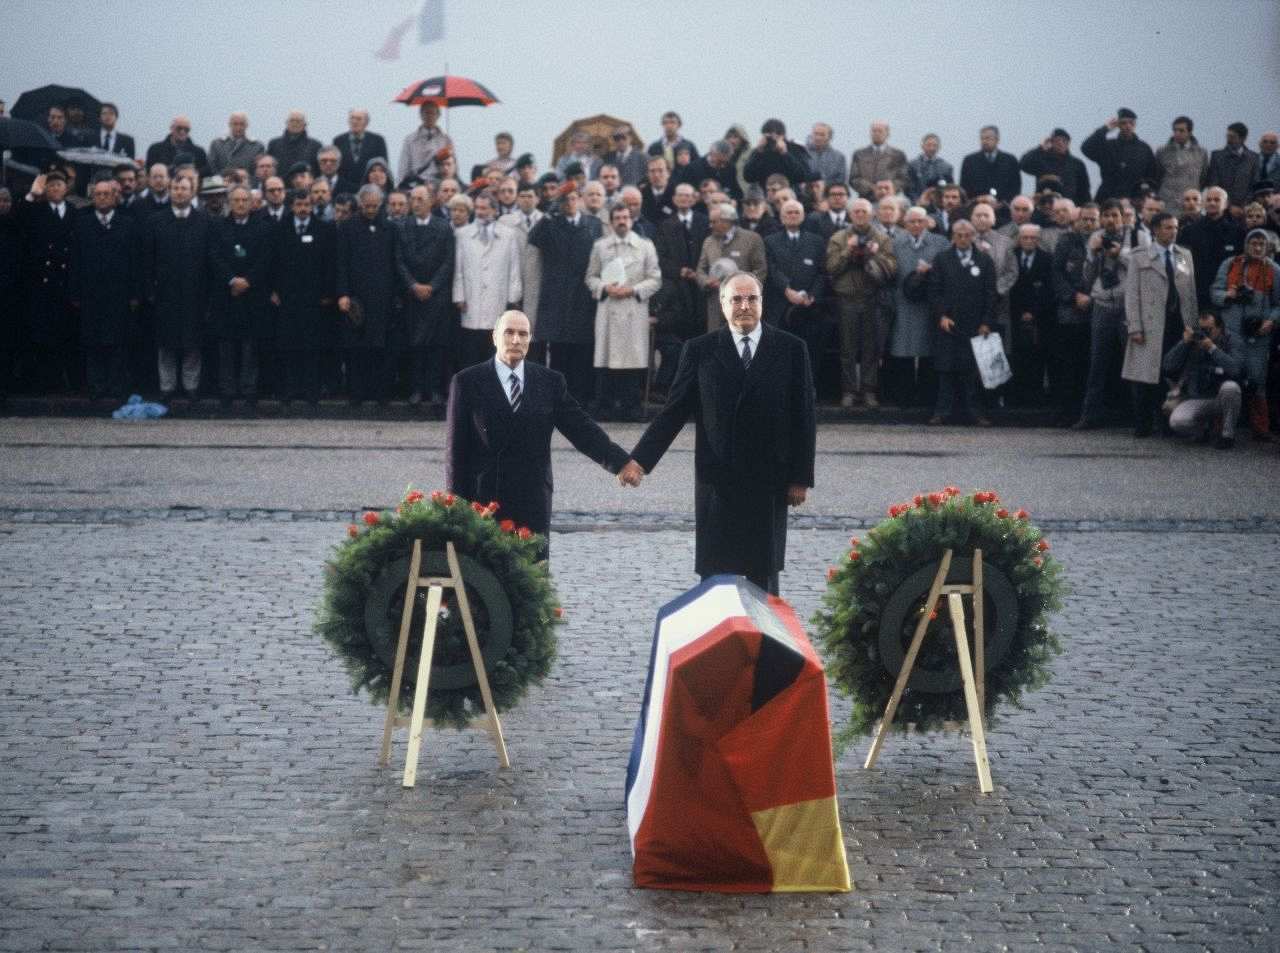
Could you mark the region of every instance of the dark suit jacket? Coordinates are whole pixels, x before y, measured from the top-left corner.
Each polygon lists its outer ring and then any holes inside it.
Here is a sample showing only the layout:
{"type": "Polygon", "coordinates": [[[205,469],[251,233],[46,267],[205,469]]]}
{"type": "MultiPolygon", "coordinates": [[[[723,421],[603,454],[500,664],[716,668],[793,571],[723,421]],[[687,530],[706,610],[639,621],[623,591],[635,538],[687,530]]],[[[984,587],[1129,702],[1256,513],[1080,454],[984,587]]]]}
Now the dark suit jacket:
{"type": "Polygon", "coordinates": [[[1022,267],[1022,250],[1015,248],[1009,252],[1014,255],[1018,263],[1018,277],[1009,292],[1009,303],[1010,319],[1015,325],[1021,321],[1021,316],[1028,312],[1034,314],[1037,322],[1046,325],[1052,323],[1056,308],[1056,297],[1054,291],[1053,256],[1041,249],[1036,249],[1030,269],[1022,267]]]}
{"type": "Polygon", "coordinates": [[[826,243],[820,236],[812,232],[801,230],[797,240],[792,241],[784,228],[767,236],[764,240],[768,264],[765,298],[765,317],[774,324],[782,324],[791,306],[784,295],[787,288],[808,293],[818,302],[822,300],[825,285],[824,270],[826,243]]]}
{"type": "MultiPolygon", "coordinates": [[[[132,159],[135,155],[135,141],[133,137],[122,133],[117,130],[112,141],[112,153],[126,156],[132,159]]],[[[102,134],[100,129],[89,141],[88,145],[101,147],[102,142],[102,134]]]]}
{"type": "Polygon", "coordinates": [[[563,374],[527,360],[524,364],[524,388],[520,409],[514,412],[491,359],[462,370],[452,380],[448,402],[446,444],[446,486],[452,492],[474,502],[499,501],[498,519],[510,519],[544,536],[549,533],[553,485],[550,442],[553,429],[559,431],[578,450],[615,474],[627,463],[628,455],[588,416],[568,392],[563,374]]]}
{"type": "Polygon", "coordinates": [[[339,178],[349,183],[360,183],[364,182],[365,168],[368,160],[374,157],[389,159],[385,139],[380,135],[366,130],[362,138],[360,157],[357,162],[353,156],[351,148],[351,136],[349,132],[340,134],[333,139],[333,144],[339,149],[341,156],[339,171],[339,178]]]}
{"type": "Polygon", "coordinates": [[[967,155],[962,162],[960,184],[969,199],[979,194],[988,194],[995,188],[999,202],[1007,203],[1021,192],[1021,173],[1018,159],[1010,153],[997,151],[994,162],[988,161],[982,152],[978,151],[967,155]]]}
{"type": "Polygon", "coordinates": [[[690,226],[687,230],[676,214],[665,219],[657,229],[656,248],[663,280],[662,298],[658,312],[660,329],[686,339],[705,331],[705,313],[703,295],[695,280],[688,280],[680,277],[681,268],[696,269],[702,246],[709,231],[709,221],[704,213],[693,210],[690,226]]]}
{"type": "Polygon", "coordinates": [[[299,236],[291,213],[276,225],[264,213],[261,220],[271,238],[270,271],[270,288],[281,299],[276,314],[277,346],[282,350],[309,350],[336,343],[341,322],[337,313],[330,308],[335,297],[336,230],[334,224],[323,222],[312,214],[304,235],[299,236]]]}
{"type": "Polygon", "coordinates": [[[684,346],[665,406],[642,436],[631,456],[647,471],[652,471],[686,422],[695,420],[696,571],[703,576],[724,572],[763,577],[782,569],[785,558],[786,514],[785,492],[789,485],[813,487],[816,437],[813,384],[806,347],[798,337],[766,324],[750,369],[745,371],[728,326],[693,339],[684,346]]]}

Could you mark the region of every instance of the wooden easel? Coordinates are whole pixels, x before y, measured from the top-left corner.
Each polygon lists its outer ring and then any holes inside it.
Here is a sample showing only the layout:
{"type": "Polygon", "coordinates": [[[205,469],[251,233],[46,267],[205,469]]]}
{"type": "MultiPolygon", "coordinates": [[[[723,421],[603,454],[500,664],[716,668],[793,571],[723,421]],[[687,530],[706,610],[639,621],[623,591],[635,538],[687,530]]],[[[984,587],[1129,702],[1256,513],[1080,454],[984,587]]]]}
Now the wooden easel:
{"type": "Polygon", "coordinates": [[[910,676],[931,617],[941,596],[946,595],[954,633],[971,732],[974,755],[981,793],[986,794],[993,790],[986,746],[983,715],[985,708],[984,622],[982,550],[974,551],[972,583],[968,585],[946,585],[954,551],[947,549],[944,553],[891,696],[864,765],[867,770],[874,766],[910,676]],[[973,603],[974,640],[974,656],[971,663],[963,612],[962,595],[969,595],[973,603]]]}
{"type": "Polygon", "coordinates": [[[415,785],[418,760],[425,720],[425,712],[440,605],[445,587],[454,590],[486,713],[486,726],[495,747],[501,767],[508,769],[510,765],[499,719],[494,704],[456,552],[452,541],[446,541],[446,555],[450,572],[449,577],[421,577],[422,547],[420,540],[415,540],[413,546],[379,760],[380,767],[388,765],[394,728],[408,726],[410,730],[402,786],[410,789],[415,785]],[[419,588],[427,588],[426,615],[411,717],[407,719],[397,714],[410,627],[416,593],[419,588]]]}

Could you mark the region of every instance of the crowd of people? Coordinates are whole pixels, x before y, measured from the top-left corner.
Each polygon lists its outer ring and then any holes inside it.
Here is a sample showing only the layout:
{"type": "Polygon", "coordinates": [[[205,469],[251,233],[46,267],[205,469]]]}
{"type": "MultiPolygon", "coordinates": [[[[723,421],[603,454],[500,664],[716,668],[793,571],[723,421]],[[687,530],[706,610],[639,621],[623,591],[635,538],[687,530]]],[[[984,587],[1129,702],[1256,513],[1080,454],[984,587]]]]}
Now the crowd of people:
{"type": "Polygon", "coordinates": [[[453,373],[492,354],[491,333],[502,312],[519,306],[533,323],[530,357],[564,373],[571,394],[598,419],[639,419],[644,392],[663,394],[685,342],[722,324],[716,289],[736,272],[751,272],[764,287],[764,320],[804,339],[820,396],[843,407],[925,406],[929,423],[989,424],[1006,407],[1044,407],[1063,425],[1086,430],[1130,415],[1135,435],[1178,432],[1230,448],[1241,416],[1258,440],[1272,440],[1280,295],[1280,155],[1276,131],[1262,133],[1255,153],[1246,126],[1233,122],[1220,149],[1202,147],[1189,117],[1175,117],[1167,143],[1154,149],[1138,136],[1134,111],[1122,108],[1086,137],[1079,149],[1101,172],[1096,187],[1064,128],[1019,155],[1001,150],[999,128],[985,125],[957,170],[930,133],[913,159],[893,143],[887,122],[871,123],[868,143],[844,156],[829,123],[815,123],[802,145],[774,118],[754,138],[739,124],[702,150],[683,136],[679,114],[666,112],[651,144],[625,124],[601,134],[580,130],[546,172],[504,132],[495,136],[495,155],[464,169],[433,103],[394,159],[363,109],[350,110],[347,130],[325,145],[310,135],[305,113],[290,111],[282,135],[263,143],[250,137],[248,116],[233,112],[225,134],[202,149],[182,115],[140,157],[110,103],[95,118],[54,106],[46,128],[65,148],[101,148],[109,158],[92,165],[60,161],[32,177],[12,172],[0,195],[0,386],[10,393],[82,393],[112,401],[137,391],[167,402],[206,395],[252,403],[264,394],[295,402],[300,414],[324,397],[377,402],[400,399],[438,416],[453,373]],[[981,386],[971,339],[999,332],[1013,378],[992,391],[981,386]]]}

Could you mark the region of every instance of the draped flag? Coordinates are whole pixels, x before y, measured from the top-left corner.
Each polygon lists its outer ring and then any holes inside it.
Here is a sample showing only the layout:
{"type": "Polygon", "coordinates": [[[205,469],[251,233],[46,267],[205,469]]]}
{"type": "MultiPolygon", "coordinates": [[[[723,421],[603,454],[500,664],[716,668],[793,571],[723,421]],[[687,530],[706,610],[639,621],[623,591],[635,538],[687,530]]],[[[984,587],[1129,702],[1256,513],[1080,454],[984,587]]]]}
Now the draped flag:
{"type": "Polygon", "coordinates": [[[825,677],[822,666],[789,604],[737,576],[720,575],[706,580],[662,608],[657,617],[645,693],[627,772],[626,801],[635,883],[641,887],[725,892],[848,891],[851,886],[837,810],[825,677]]]}

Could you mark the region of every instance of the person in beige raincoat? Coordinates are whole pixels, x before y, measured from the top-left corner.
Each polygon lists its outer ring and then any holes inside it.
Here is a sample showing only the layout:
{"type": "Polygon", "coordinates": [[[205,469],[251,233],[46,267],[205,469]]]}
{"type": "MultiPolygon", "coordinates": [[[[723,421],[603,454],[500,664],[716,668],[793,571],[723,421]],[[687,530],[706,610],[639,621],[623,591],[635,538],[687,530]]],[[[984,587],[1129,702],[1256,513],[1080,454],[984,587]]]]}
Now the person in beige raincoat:
{"type": "Polygon", "coordinates": [[[650,348],[648,299],[661,287],[661,274],[655,244],[632,231],[631,213],[625,205],[619,204],[610,213],[611,233],[594,242],[585,280],[593,298],[598,301],[594,329],[594,366],[597,371],[597,417],[637,421],[641,416],[641,385],[649,362],[650,348]]]}

